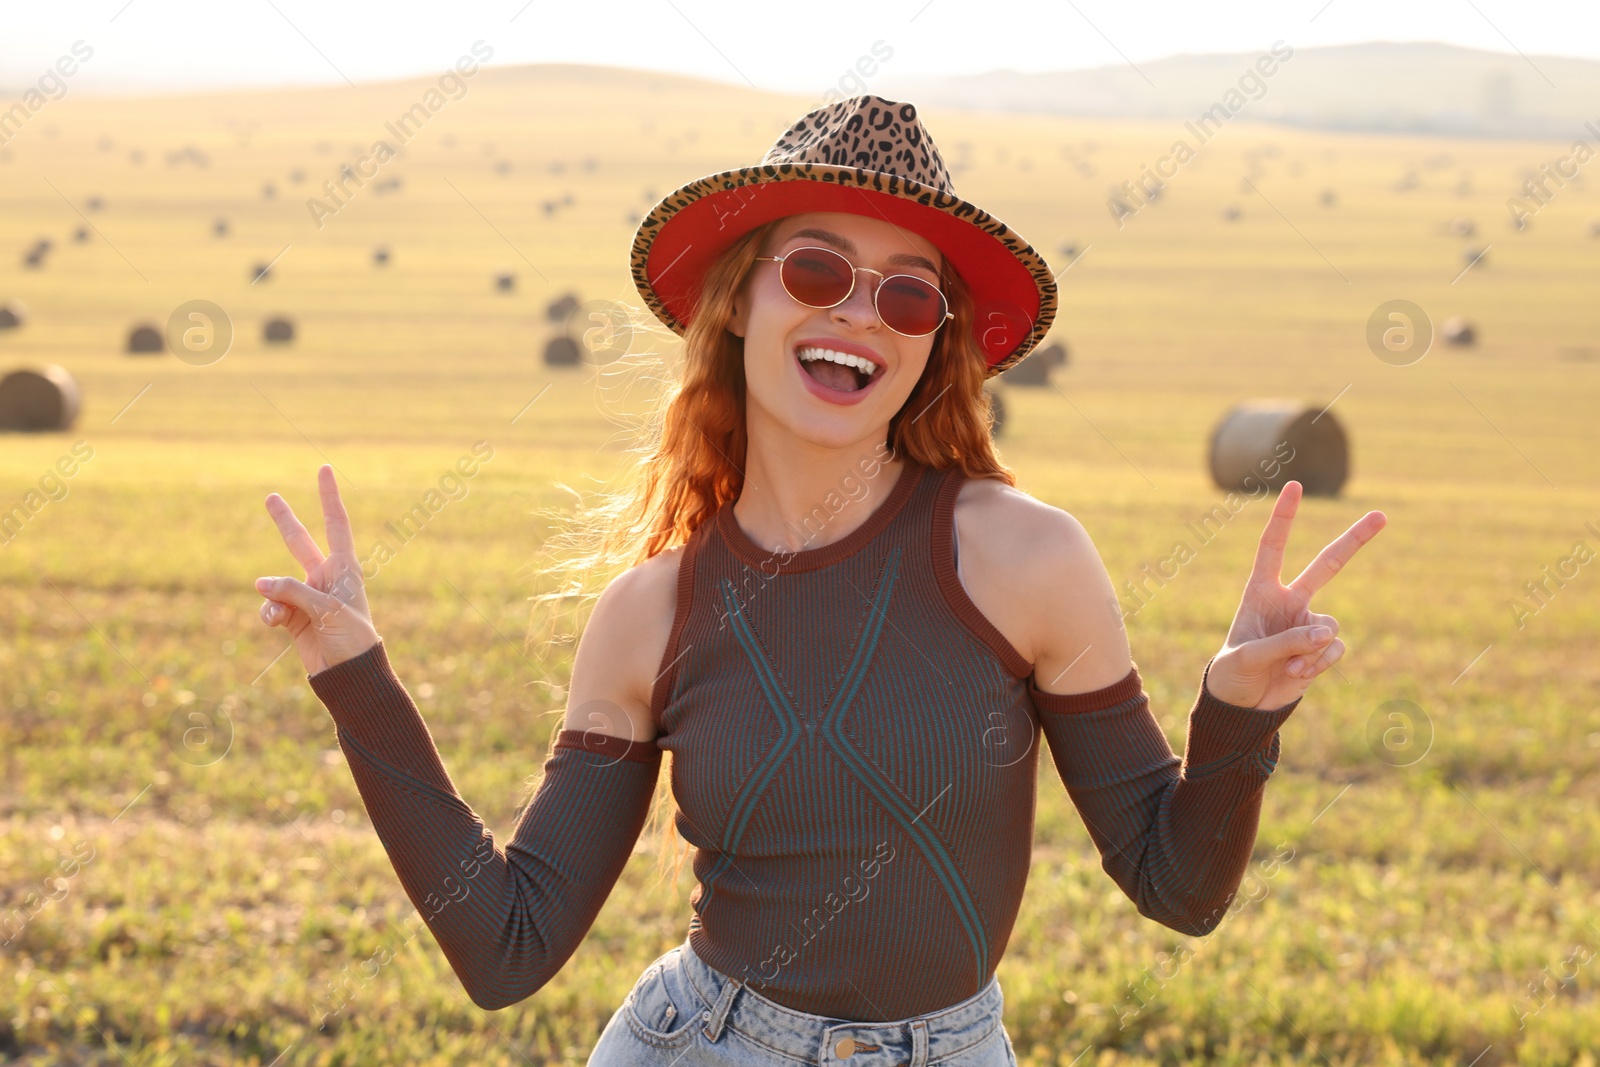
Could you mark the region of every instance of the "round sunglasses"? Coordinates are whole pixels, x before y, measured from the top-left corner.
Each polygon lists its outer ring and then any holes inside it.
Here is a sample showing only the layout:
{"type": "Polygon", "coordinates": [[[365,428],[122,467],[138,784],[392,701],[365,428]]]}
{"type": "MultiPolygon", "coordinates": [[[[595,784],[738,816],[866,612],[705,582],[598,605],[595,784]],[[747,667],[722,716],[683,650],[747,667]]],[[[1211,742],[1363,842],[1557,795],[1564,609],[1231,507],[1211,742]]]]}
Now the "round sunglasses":
{"type": "Polygon", "coordinates": [[[782,256],[757,256],[756,261],[772,261],[780,264],[780,280],[786,292],[800,304],[819,309],[832,308],[844,302],[853,292],[857,272],[862,271],[877,275],[880,280],[873,297],[875,310],[885,326],[897,333],[910,337],[921,337],[932,333],[954,316],[941,289],[924,279],[905,274],[887,276],[873,268],[856,267],[842,254],[827,248],[806,246],[794,249],[782,256]]]}

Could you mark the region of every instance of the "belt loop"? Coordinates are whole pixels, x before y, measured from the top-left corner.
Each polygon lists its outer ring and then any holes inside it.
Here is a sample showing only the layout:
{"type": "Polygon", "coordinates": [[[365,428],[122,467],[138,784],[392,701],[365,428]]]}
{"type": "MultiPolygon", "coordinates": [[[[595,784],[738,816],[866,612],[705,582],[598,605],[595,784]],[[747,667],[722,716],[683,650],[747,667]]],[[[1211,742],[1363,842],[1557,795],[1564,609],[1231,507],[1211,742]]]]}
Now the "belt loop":
{"type": "Polygon", "coordinates": [[[909,1067],[927,1067],[929,1054],[929,1043],[926,1020],[918,1018],[911,1023],[912,1049],[912,1056],[909,1067]]]}
{"type": "Polygon", "coordinates": [[[712,1043],[718,1040],[735,997],[743,985],[742,980],[729,978],[724,984],[717,1001],[715,1005],[704,1013],[705,1025],[703,1032],[712,1043]]]}

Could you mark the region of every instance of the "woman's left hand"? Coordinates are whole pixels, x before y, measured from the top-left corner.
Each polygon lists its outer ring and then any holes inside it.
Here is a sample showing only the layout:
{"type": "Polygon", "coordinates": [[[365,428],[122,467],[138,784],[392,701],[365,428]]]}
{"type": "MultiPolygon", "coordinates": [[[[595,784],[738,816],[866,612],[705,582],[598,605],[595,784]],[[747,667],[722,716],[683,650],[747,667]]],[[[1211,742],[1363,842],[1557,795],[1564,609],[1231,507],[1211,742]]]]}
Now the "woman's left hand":
{"type": "Polygon", "coordinates": [[[1223,649],[1212,660],[1205,687],[1217,699],[1246,708],[1279,709],[1303,695],[1313,679],[1337,662],[1345,652],[1336,618],[1310,611],[1311,596],[1329,582],[1360,549],[1386,525],[1386,517],[1381,511],[1370,511],[1330,544],[1286,587],[1280,579],[1285,549],[1302,491],[1299,481],[1289,481],[1282,489],[1260,540],[1254,566],[1223,649]]]}

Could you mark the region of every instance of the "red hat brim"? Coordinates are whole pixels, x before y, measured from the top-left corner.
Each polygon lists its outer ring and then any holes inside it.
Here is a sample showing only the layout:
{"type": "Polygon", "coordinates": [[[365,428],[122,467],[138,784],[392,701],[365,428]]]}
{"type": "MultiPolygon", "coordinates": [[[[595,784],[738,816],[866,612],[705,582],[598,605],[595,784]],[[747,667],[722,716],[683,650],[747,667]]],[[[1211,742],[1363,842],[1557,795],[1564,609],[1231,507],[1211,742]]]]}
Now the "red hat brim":
{"type": "Polygon", "coordinates": [[[773,219],[810,211],[839,211],[882,219],[932,240],[971,289],[976,311],[972,328],[975,341],[987,356],[989,377],[1017,363],[1038,345],[1050,328],[1056,309],[1056,287],[1052,270],[1032,247],[997,219],[964,200],[893,175],[839,166],[783,164],[736,170],[699,179],[663,199],[641,224],[633,244],[633,274],[637,289],[659,319],[681,336],[691,319],[705,273],[723,251],[739,237],[773,219]]]}

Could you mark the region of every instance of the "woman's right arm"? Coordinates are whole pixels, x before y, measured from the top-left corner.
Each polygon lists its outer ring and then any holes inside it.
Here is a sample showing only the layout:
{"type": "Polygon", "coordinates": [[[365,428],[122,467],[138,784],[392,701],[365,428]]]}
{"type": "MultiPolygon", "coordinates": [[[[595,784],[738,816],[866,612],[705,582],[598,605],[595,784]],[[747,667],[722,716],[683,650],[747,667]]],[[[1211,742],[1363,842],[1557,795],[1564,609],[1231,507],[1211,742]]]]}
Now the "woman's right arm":
{"type": "Polygon", "coordinates": [[[289,628],[309,672],[309,682],[335,721],[337,736],[372,822],[408,895],[421,914],[475,1005],[492,1010],[521,1001],[549,981],[581,942],[623,869],[649,811],[661,761],[648,715],[649,673],[665,647],[677,553],[665,554],[620,576],[599,598],[576,652],[566,724],[544,766],[544,777],[504,850],[452,784],[415,704],[391,668],[382,641],[370,627],[349,528],[329,468],[322,469],[323,502],[331,551],[327,558],[310,558],[315,546],[280,498],[267,504],[291,549],[307,568],[308,582],[271,578],[264,590],[263,621],[289,628]]]}

